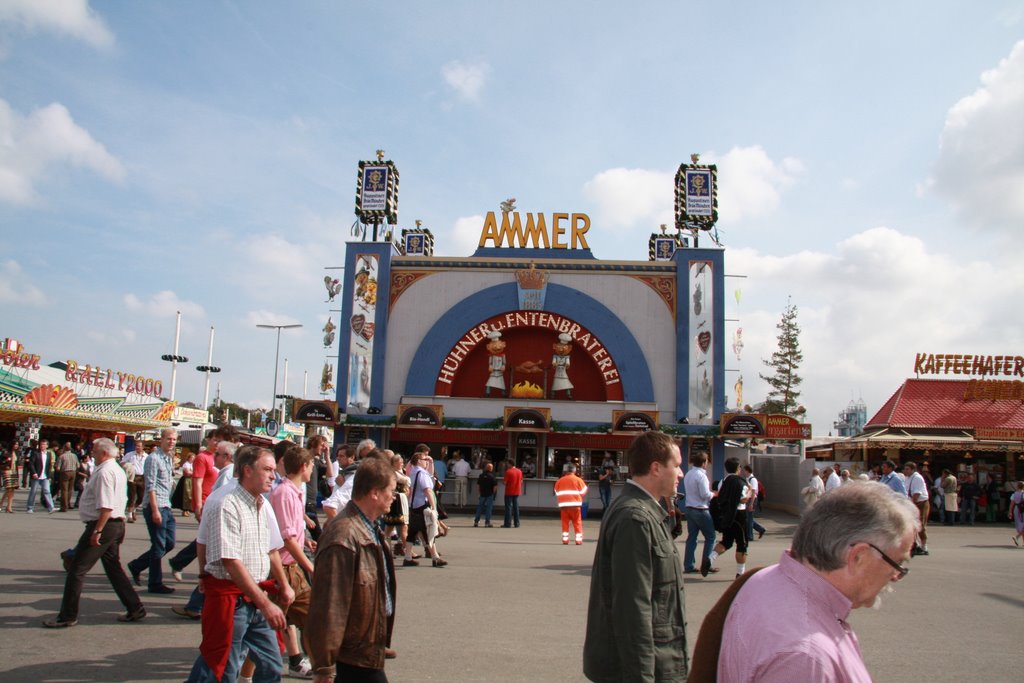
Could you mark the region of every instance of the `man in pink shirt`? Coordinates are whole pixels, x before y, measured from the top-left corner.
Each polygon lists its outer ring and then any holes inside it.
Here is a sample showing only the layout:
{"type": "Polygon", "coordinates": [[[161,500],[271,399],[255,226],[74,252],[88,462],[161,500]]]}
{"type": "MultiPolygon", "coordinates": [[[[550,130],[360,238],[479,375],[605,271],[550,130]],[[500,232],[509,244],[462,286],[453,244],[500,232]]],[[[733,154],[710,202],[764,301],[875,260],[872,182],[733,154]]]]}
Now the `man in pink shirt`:
{"type": "Polygon", "coordinates": [[[920,524],[917,510],[907,497],[897,495],[882,483],[860,482],[837,488],[819,500],[801,519],[789,551],[784,552],[779,563],[757,572],[749,578],[736,595],[725,620],[717,668],[718,680],[732,682],[787,683],[798,681],[869,683],[871,679],[862,658],[857,638],[847,619],[854,608],[879,606],[881,592],[908,573],[906,566],[920,524]]]}
{"type": "MultiPolygon", "coordinates": [[[[285,452],[281,460],[286,477],[271,493],[270,500],[280,531],[284,546],[279,554],[288,583],[294,593],[294,602],[281,605],[288,623],[304,631],[309,608],[310,590],[307,574],[311,576],[315,568],[305,553],[306,546],[315,551],[315,543],[306,539],[305,507],[303,499],[303,491],[312,474],[313,456],[307,449],[292,445],[285,452]]],[[[309,661],[303,658],[297,641],[286,635],[286,646],[289,657],[289,673],[305,677],[310,673],[309,661]]]]}

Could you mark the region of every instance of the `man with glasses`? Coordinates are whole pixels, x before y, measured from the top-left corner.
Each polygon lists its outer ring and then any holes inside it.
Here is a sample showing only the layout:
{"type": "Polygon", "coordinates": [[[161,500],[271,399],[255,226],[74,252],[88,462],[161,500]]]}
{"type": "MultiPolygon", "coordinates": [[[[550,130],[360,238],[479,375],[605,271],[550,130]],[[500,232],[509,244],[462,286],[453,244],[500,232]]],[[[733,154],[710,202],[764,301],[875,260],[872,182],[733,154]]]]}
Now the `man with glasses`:
{"type": "Polygon", "coordinates": [[[862,659],[858,642],[848,620],[852,608],[879,607],[881,593],[908,574],[907,563],[920,526],[918,511],[906,495],[898,495],[881,482],[855,482],[832,491],[802,516],[790,549],[783,553],[779,563],[750,575],[740,587],[725,617],[717,669],[718,680],[767,682],[800,680],[868,682],[872,680],[862,659]]]}

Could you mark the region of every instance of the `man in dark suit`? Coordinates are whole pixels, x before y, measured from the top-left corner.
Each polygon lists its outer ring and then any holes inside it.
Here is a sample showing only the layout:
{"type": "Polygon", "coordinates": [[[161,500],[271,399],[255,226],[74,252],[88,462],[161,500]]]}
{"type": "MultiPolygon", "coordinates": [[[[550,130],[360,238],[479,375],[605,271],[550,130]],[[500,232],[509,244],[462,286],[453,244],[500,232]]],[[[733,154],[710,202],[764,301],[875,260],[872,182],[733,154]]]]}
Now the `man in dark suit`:
{"type": "Polygon", "coordinates": [[[28,466],[30,470],[30,484],[26,512],[32,513],[37,489],[41,489],[43,502],[50,514],[55,511],[50,489],[50,479],[53,473],[55,457],[52,451],[48,449],[48,440],[41,439],[37,447],[31,454],[28,461],[28,466]]]}

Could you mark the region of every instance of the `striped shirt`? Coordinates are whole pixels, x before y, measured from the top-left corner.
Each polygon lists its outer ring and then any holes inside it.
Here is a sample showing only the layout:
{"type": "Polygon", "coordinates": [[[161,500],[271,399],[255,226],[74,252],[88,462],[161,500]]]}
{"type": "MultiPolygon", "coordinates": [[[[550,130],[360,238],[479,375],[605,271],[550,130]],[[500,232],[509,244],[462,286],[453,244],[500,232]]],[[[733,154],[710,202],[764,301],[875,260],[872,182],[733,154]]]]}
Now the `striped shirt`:
{"type": "Polygon", "coordinates": [[[206,552],[208,573],[219,579],[232,580],[223,565],[222,559],[233,559],[241,562],[254,581],[262,581],[270,575],[270,535],[269,530],[271,507],[262,496],[254,496],[241,486],[235,486],[224,498],[220,506],[212,511],[204,508],[203,523],[207,523],[206,552]]]}
{"type": "Polygon", "coordinates": [[[170,508],[170,497],[174,486],[173,473],[173,466],[171,457],[163,452],[161,448],[157,445],[145,460],[144,470],[145,484],[145,497],[143,503],[144,508],[150,505],[149,493],[154,490],[156,494],[156,503],[158,508],[170,508]]]}

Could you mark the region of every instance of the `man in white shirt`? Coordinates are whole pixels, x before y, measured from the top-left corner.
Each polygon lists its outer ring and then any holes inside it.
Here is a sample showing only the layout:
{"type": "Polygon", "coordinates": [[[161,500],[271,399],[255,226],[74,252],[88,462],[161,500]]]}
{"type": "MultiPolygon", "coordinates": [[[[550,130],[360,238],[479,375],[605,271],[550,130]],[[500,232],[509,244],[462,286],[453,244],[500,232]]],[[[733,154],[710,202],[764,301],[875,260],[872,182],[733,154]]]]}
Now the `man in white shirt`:
{"type": "Polygon", "coordinates": [[[203,551],[205,563],[202,578],[205,596],[203,640],[198,657],[188,678],[190,682],[236,680],[247,646],[249,658],[256,664],[256,675],[265,680],[279,680],[282,662],[275,630],[283,630],[286,626],[284,614],[277,604],[289,604],[294,598],[294,593],[286,580],[277,549],[273,548],[268,530],[273,514],[263,495],[270,491],[276,469],[272,451],[249,445],[237,452],[236,469],[240,475],[238,482],[213,509],[209,500],[201,523],[208,523],[208,533],[203,551]],[[282,594],[276,605],[260,584],[272,574],[282,594]]]}
{"type": "Polygon", "coordinates": [[[80,596],[85,576],[97,561],[101,561],[107,576],[118,597],[128,611],[117,619],[122,622],[134,622],[146,617],[146,612],[120,561],[119,550],[125,536],[125,513],[127,490],[125,475],[116,461],[117,447],[109,438],[100,438],[93,442],[92,454],[98,464],[82,494],[79,507],[80,518],[85,524],[85,529],[79,540],[67,574],[60,612],[56,619],[45,621],[44,626],[51,628],[65,628],[77,625],[80,596]]]}
{"type": "Polygon", "coordinates": [[[462,458],[461,452],[455,451],[454,456],[454,460],[451,464],[450,468],[455,477],[456,485],[456,504],[460,507],[466,506],[468,498],[468,478],[471,468],[470,464],[462,458]]]}
{"type": "Polygon", "coordinates": [[[839,474],[840,468],[839,464],[835,463],[829,471],[828,477],[824,484],[824,489],[826,493],[841,486],[842,484],[842,480],[839,474]]]}
{"type": "Polygon", "coordinates": [[[757,531],[757,539],[762,538],[766,530],[763,526],[756,522],[754,518],[758,502],[759,483],[752,471],[752,467],[749,463],[742,466],[742,474],[751,490],[751,496],[746,505],[747,517],[746,525],[747,537],[748,542],[754,541],[754,532],[757,531]]]}
{"type": "Polygon", "coordinates": [[[916,462],[910,461],[904,464],[904,473],[909,497],[918,509],[920,516],[920,529],[918,533],[918,539],[911,551],[911,555],[929,555],[927,547],[927,533],[926,528],[930,512],[930,503],[927,483],[921,473],[917,471],[916,462]]]}
{"type": "Polygon", "coordinates": [[[689,454],[690,466],[683,479],[685,494],[685,514],[687,522],[688,534],[685,544],[684,561],[684,573],[689,574],[698,573],[695,558],[695,553],[699,534],[704,536],[702,559],[708,557],[713,550],[716,538],[715,527],[708,507],[713,496],[705,469],[707,464],[708,456],[706,452],[699,451],[689,454]]]}
{"type": "Polygon", "coordinates": [[[820,470],[818,468],[814,468],[811,475],[808,486],[804,487],[801,492],[805,505],[805,510],[811,508],[825,492],[820,470]]]}

